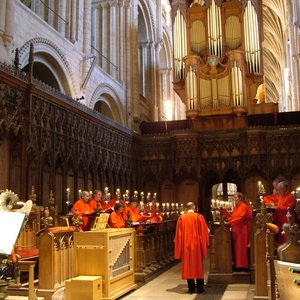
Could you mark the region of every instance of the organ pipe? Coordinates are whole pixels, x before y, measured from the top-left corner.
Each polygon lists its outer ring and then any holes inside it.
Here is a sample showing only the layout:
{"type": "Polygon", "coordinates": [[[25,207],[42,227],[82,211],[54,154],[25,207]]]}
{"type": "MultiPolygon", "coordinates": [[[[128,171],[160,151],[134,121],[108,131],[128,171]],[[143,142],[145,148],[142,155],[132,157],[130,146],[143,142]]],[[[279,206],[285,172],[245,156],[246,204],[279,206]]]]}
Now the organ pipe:
{"type": "Polygon", "coordinates": [[[184,58],[187,54],[186,35],[186,23],[182,15],[178,9],[176,15],[174,22],[174,57],[175,73],[176,79],[183,79],[184,69],[183,56],[184,58]]]}
{"type": "Polygon", "coordinates": [[[248,0],[244,15],[244,29],[245,37],[244,35],[245,43],[245,48],[247,67],[249,73],[260,73],[260,52],[259,35],[258,22],[257,15],[253,6],[250,0],[248,0]]]}

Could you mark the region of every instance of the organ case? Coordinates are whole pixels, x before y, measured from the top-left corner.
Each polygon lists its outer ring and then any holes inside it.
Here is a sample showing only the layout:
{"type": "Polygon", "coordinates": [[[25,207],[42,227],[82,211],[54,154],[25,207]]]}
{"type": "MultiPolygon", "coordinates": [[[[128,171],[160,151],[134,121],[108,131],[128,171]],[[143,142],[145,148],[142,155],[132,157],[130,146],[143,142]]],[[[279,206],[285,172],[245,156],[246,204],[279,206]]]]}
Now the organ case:
{"type": "Polygon", "coordinates": [[[91,275],[102,276],[102,282],[103,300],[113,300],[128,292],[136,287],[134,275],[134,237],[135,231],[131,228],[120,229],[113,228],[96,231],[80,232],[74,232],[75,264],[76,276],[83,275],[91,275]]]}

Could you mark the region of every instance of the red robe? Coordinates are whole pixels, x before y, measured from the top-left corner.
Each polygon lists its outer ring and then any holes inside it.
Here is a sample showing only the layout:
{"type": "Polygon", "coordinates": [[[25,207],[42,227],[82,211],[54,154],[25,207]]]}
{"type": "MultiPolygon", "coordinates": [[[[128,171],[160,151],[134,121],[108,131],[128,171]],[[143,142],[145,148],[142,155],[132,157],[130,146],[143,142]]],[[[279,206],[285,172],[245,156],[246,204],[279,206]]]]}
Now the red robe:
{"type": "Polygon", "coordinates": [[[130,205],[128,206],[124,209],[123,215],[125,220],[127,220],[128,215],[128,211],[130,214],[130,218],[133,223],[139,222],[142,218],[142,216],[138,210],[136,208],[132,207],[130,205]]]}
{"type": "Polygon", "coordinates": [[[208,232],[208,228],[206,222],[204,218],[201,214],[196,213],[192,211],[188,211],[188,212],[180,216],[177,222],[175,238],[174,237],[175,249],[175,259],[182,259],[182,279],[204,279],[204,271],[203,260],[206,256],[207,250],[209,243],[208,232]]]}
{"type": "Polygon", "coordinates": [[[238,268],[249,268],[247,248],[249,243],[249,237],[250,221],[252,217],[252,210],[250,206],[245,203],[241,201],[234,208],[231,215],[228,219],[228,221],[231,225],[232,229],[232,237],[235,267],[238,268]]]}
{"type": "Polygon", "coordinates": [[[122,213],[115,211],[113,211],[110,215],[109,219],[109,223],[112,228],[124,228],[125,226],[125,222],[122,213]]]}
{"type": "Polygon", "coordinates": [[[73,206],[72,211],[73,215],[77,214],[76,213],[77,208],[79,212],[79,214],[82,218],[83,223],[81,226],[81,230],[88,230],[89,228],[89,219],[87,215],[86,216],[86,212],[90,213],[90,207],[88,203],[84,202],[84,200],[80,199],[78,201],[77,200],[73,206]]]}
{"type": "MultiPolygon", "coordinates": [[[[107,203],[104,201],[99,201],[99,209],[104,212],[109,210],[113,208],[116,203],[116,199],[112,199],[107,203]]],[[[91,212],[95,212],[95,210],[97,206],[97,201],[94,199],[92,199],[89,203],[91,210],[91,212]]]]}
{"type": "Polygon", "coordinates": [[[94,213],[97,207],[97,201],[95,199],[91,199],[93,200],[89,200],[91,201],[88,203],[90,208],[90,212],[93,213],[94,213]]]}
{"type": "Polygon", "coordinates": [[[296,218],[295,212],[294,211],[296,203],[296,200],[294,196],[290,193],[285,193],[287,194],[277,194],[266,196],[265,195],[263,199],[265,203],[274,203],[275,209],[273,215],[273,221],[279,228],[279,232],[276,236],[276,239],[279,245],[286,241],[286,234],[282,235],[281,233],[283,224],[288,222],[286,217],[287,211],[289,207],[292,209],[292,222],[295,222],[296,218]]]}

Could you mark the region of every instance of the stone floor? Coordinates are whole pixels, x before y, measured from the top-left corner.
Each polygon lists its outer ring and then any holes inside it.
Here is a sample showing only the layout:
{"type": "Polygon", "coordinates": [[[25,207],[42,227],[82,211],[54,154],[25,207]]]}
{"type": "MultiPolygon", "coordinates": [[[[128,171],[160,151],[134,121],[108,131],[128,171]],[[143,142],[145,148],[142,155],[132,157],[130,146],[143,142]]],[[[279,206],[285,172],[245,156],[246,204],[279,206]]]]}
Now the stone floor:
{"type": "MultiPolygon", "coordinates": [[[[181,268],[180,264],[177,264],[171,268],[144,285],[142,285],[137,289],[118,299],[127,300],[169,300],[173,299],[182,300],[203,299],[208,300],[248,300],[253,299],[254,293],[254,286],[249,284],[212,285],[206,285],[204,294],[188,294],[186,281],[181,279],[181,268]]],[[[205,274],[205,281],[208,275],[205,274]]]]}

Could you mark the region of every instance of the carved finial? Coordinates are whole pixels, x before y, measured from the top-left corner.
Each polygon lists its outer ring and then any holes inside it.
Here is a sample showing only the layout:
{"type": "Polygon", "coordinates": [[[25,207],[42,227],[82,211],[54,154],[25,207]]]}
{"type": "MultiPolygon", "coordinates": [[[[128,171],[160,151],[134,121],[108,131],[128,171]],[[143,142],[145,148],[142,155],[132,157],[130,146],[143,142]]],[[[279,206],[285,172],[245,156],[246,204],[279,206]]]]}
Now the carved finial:
{"type": "Polygon", "coordinates": [[[29,60],[29,82],[32,82],[33,72],[34,56],[34,47],[32,43],[30,45],[29,60]]]}
{"type": "Polygon", "coordinates": [[[44,213],[44,217],[41,218],[42,226],[43,226],[45,230],[46,229],[49,227],[53,226],[53,219],[50,215],[50,212],[48,207],[45,207],[44,213]]]}
{"type": "Polygon", "coordinates": [[[72,218],[72,222],[75,227],[75,231],[80,231],[80,228],[83,223],[82,218],[79,213],[79,211],[80,210],[76,209],[75,214],[72,218]]]}
{"type": "Polygon", "coordinates": [[[15,69],[18,69],[20,64],[19,57],[19,50],[17,47],[15,50],[14,65],[15,69]]]}
{"type": "Polygon", "coordinates": [[[256,214],[257,219],[256,223],[260,228],[261,230],[265,228],[266,228],[266,223],[271,223],[272,221],[272,213],[267,213],[267,210],[264,202],[262,200],[261,205],[260,212],[256,214]]]}
{"type": "Polygon", "coordinates": [[[36,202],[36,199],[37,195],[35,193],[35,188],[36,187],[32,186],[31,193],[29,196],[29,199],[32,200],[33,204],[37,203],[36,202]]]}
{"type": "Polygon", "coordinates": [[[298,245],[298,239],[299,229],[297,224],[295,222],[293,225],[293,216],[291,212],[293,210],[289,207],[288,206],[288,211],[286,215],[288,222],[288,223],[283,224],[281,234],[287,234],[287,241],[293,243],[294,245],[298,245]]]}
{"type": "Polygon", "coordinates": [[[48,200],[48,204],[50,208],[53,207],[55,207],[55,199],[53,195],[53,191],[51,190],[50,189],[50,194],[48,200]]]}

